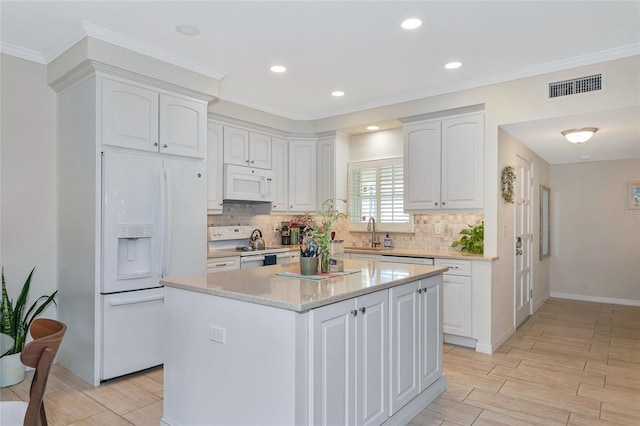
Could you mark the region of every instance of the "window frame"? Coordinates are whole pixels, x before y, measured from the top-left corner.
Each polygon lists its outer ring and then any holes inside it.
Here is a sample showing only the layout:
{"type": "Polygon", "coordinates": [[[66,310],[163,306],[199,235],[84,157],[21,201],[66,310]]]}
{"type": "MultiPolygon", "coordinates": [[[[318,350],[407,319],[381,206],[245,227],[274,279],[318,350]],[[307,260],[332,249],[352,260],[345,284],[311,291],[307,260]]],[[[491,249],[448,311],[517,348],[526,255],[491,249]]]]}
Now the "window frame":
{"type": "MultiPolygon", "coordinates": [[[[370,160],[358,161],[349,161],[347,169],[348,202],[349,202],[348,220],[350,232],[372,232],[367,230],[368,223],[356,222],[351,222],[351,203],[354,202],[351,189],[352,172],[354,168],[359,169],[372,168],[376,168],[376,200],[377,204],[376,209],[376,232],[380,233],[384,232],[403,233],[414,233],[414,215],[403,210],[408,216],[408,223],[380,223],[380,205],[381,201],[380,192],[380,173],[382,167],[393,166],[402,166],[403,172],[403,189],[404,191],[405,174],[403,157],[390,157],[370,160]]],[[[402,201],[404,207],[404,192],[402,201]]]]}

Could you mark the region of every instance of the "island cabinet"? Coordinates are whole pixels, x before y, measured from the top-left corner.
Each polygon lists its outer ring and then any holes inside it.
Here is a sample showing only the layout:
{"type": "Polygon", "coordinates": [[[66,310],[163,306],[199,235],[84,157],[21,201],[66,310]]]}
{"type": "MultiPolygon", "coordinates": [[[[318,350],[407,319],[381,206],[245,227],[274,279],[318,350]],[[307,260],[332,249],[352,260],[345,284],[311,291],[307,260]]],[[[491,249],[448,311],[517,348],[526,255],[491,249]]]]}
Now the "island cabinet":
{"type": "Polygon", "coordinates": [[[432,279],[425,279],[396,287],[390,288],[390,365],[391,375],[390,414],[394,414],[442,376],[442,328],[441,317],[442,295],[440,282],[432,279]]]}
{"type": "Polygon", "coordinates": [[[360,269],[359,273],[320,281],[279,276],[276,272],[295,272],[298,265],[278,265],[163,281],[165,289],[167,347],[164,368],[164,413],[161,424],[167,426],[211,424],[216,425],[405,425],[446,389],[446,378],[442,373],[442,345],[441,296],[443,267],[345,260],[345,269],[360,269]]]}
{"type": "Polygon", "coordinates": [[[310,371],[311,375],[311,414],[312,424],[333,425],[379,425],[388,419],[388,291],[381,291],[310,311],[311,353],[310,371]]]}

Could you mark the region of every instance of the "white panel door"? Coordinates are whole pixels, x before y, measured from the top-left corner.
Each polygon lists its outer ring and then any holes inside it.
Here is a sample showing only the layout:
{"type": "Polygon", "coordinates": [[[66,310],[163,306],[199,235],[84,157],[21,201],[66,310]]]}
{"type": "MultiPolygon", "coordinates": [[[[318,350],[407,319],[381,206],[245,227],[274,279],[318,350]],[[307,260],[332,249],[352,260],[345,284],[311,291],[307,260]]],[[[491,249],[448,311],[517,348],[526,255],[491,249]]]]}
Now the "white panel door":
{"type": "Polygon", "coordinates": [[[273,182],[273,195],[272,212],[288,212],[288,206],[288,140],[274,137],[272,139],[272,160],[273,182]]]}
{"type": "Polygon", "coordinates": [[[419,365],[418,361],[419,349],[419,302],[418,297],[419,281],[411,283],[389,289],[390,306],[390,416],[419,394],[419,365]]]}
{"type": "Polygon", "coordinates": [[[204,158],[206,153],[206,141],[207,119],[206,104],[183,98],[160,93],[160,139],[159,143],[160,152],[169,154],[200,158],[204,158]]]}
{"type": "Polygon", "coordinates": [[[302,140],[289,140],[289,212],[303,212],[316,211],[316,141],[302,140]]]}
{"type": "Polygon", "coordinates": [[[206,232],[207,221],[206,210],[206,166],[203,160],[180,158],[163,159],[164,169],[164,197],[166,201],[165,215],[166,235],[165,240],[164,277],[181,275],[202,274],[206,272],[207,239],[206,232]]]}
{"type": "Polygon", "coordinates": [[[444,120],[442,122],[442,208],[450,209],[475,208],[481,208],[483,203],[484,123],[484,118],[483,114],[472,115],[444,120]]]}
{"type": "Polygon", "coordinates": [[[421,281],[420,306],[420,392],[427,388],[439,378],[441,377],[442,367],[442,341],[443,337],[442,324],[442,316],[439,308],[442,296],[439,285],[427,286],[440,279],[439,277],[431,277],[433,278],[421,281]]]}
{"type": "Polygon", "coordinates": [[[444,333],[467,337],[471,337],[471,277],[444,274],[443,279],[443,329],[444,333]]]}
{"type": "Polygon", "coordinates": [[[220,123],[208,122],[207,135],[207,208],[208,214],[221,214],[223,210],[223,127],[220,123]]]}
{"type": "Polygon", "coordinates": [[[157,152],[159,139],[158,130],[158,120],[159,96],[157,92],[136,86],[108,79],[102,79],[102,144],[116,146],[147,151],[157,152]]]}
{"type": "Polygon", "coordinates": [[[353,300],[347,300],[310,311],[311,333],[311,352],[310,369],[312,373],[310,386],[311,390],[310,395],[311,407],[310,414],[311,424],[320,425],[353,425],[355,421],[355,346],[356,342],[355,333],[355,304],[353,300]]]}
{"type": "Polygon", "coordinates": [[[329,199],[331,200],[335,198],[335,184],[336,180],[335,171],[335,143],[336,145],[335,138],[319,139],[317,146],[317,194],[317,203],[318,209],[321,209],[324,202],[329,199]]]}
{"type": "Polygon", "coordinates": [[[531,213],[532,209],[531,202],[532,184],[531,163],[520,157],[516,157],[515,208],[515,302],[515,313],[516,327],[522,323],[531,313],[532,273],[531,269],[532,255],[532,230],[531,213]]]}
{"type": "Polygon", "coordinates": [[[356,425],[379,425],[387,420],[389,400],[388,395],[389,388],[388,383],[388,311],[389,297],[387,291],[380,291],[356,298],[357,311],[356,332],[357,337],[356,352],[356,425]]]}
{"type": "Polygon", "coordinates": [[[243,166],[249,166],[249,132],[246,130],[234,128],[235,127],[224,126],[223,134],[224,144],[224,164],[233,164],[243,166]]]}
{"type": "Polygon", "coordinates": [[[404,206],[405,210],[440,209],[440,175],[441,165],[440,161],[441,153],[441,128],[440,122],[429,122],[406,126],[404,130],[404,155],[405,179],[404,206]]]}
{"type": "Polygon", "coordinates": [[[250,132],[249,135],[249,165],[253,167],[271,170],[272,168],[272,137],[270,136],[258,133],[250,132]]]}

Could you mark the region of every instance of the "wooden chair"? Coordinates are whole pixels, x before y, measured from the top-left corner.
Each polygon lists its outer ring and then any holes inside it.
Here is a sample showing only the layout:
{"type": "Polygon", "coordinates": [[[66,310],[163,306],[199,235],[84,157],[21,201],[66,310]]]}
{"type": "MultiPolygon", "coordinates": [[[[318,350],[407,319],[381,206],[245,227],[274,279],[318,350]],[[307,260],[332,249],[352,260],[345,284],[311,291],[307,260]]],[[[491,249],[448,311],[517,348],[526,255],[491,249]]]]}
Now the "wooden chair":
{"type": "Polygon", "coordinates": [[[4,401],[0,403],[0,425],[5,426],[46,426],[47,422],[43,400],[49,373],[54,359],[66,331],[66,325],[58,321],[50,319],[35,319],[31,326],[30,332],[34,340],[24,346],[20,358],[23,364],[35,368],[30,390],[29,402],[4,401]]]}

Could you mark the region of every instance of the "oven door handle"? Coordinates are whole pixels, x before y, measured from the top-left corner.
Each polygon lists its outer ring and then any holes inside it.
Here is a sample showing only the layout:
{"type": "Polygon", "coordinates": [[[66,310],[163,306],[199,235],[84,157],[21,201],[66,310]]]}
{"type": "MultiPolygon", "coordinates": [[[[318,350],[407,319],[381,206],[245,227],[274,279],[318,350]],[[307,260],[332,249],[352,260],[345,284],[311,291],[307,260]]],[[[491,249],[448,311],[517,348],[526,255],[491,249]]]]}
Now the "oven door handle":
{"type": "Polygon", "coordinates": [[[241,258],[242,263],[243,262],[264,261],[265,257],[263,256],[245,256],[241,258]]]}

